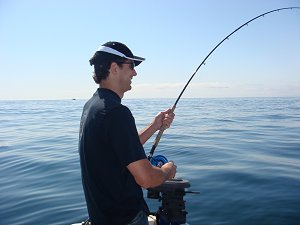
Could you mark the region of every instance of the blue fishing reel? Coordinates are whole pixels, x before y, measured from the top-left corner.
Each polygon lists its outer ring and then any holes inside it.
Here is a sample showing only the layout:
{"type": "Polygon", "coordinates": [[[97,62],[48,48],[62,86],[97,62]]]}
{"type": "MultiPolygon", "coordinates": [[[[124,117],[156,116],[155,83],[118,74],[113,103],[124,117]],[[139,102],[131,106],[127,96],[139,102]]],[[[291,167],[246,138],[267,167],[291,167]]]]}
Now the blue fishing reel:
{"type": "Polygon", "coordinates": [[[150,163],[154,166],[158,167],[162,167],[164,164],[168,162],[168,160],[165,156],[161,155],[157,155],[150,158],[150,163]]]}

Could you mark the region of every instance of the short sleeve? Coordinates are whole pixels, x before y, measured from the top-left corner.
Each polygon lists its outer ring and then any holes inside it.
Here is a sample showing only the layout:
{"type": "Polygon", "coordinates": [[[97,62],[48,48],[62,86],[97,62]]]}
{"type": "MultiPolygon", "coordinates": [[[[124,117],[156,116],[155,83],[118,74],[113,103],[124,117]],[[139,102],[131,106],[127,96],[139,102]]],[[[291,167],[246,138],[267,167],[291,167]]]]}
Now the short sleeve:
{"type": "Polygon", "coordinates": [[[143,147],[140,141],[138,133],[136,127],[135,121],[130,110],[126,107],[122,105],[115,108],[111,111],[107,122],[109,123],[108,126],[109,126],[108,133],[114,151],[123,166],[126,166],[133,162],[143,159],[147,158],[143,147]]]}

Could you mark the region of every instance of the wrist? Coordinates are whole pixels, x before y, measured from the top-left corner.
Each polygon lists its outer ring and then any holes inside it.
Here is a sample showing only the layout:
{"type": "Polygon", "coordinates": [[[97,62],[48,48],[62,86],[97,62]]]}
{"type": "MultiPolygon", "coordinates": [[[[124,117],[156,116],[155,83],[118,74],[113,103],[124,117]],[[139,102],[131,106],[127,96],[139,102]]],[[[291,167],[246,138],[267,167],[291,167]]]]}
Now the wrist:
{"type": "Polygon", "coordinates": [[[151,122],[149,125],[149,127],[153,132],[154,133],[159,130],[160,130],[160,128],[155,122],[151,122]]]}

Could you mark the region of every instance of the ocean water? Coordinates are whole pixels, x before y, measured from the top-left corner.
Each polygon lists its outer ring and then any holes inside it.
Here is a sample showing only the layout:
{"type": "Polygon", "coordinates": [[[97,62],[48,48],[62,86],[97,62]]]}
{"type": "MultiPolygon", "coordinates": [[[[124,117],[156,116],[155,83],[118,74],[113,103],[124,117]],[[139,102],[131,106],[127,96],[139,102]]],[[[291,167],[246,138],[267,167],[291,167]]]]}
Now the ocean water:
{"type": "MultiPolygon", "coordinates": [[[[166,130],[156,150],[156,154],[162,154],[176,163],[178,168],[177,177],[189,180],[191,184],[190,191],[200,191],[200,194],[188,194],[183,198],[186,200],[187,220],[190,225],[243,225],[247,224],[262,225],[300,225],[300,98],[230,98],[228,99],[181,99],[175,111],[176,116],[171,128],[166,130]]],[[[0,101],[0,224],[20,225],[25,224],[62,225],[83,221],[88,217],[81,182],[78,149],[78,135],[79,123],[84,100],[50,100],[48,101],[0,101]]],[[[122,102],[129,107],[135,117],[138,130],[147,125],[158,112],[172,106],[174,99],[126,99],[122,102]]],[[[156,200],[146,199],[152,211],[156,210],[160,203],[156,200]]],[[[153,143],[154,136],[144,145],[147,155],[153,143]]]]}

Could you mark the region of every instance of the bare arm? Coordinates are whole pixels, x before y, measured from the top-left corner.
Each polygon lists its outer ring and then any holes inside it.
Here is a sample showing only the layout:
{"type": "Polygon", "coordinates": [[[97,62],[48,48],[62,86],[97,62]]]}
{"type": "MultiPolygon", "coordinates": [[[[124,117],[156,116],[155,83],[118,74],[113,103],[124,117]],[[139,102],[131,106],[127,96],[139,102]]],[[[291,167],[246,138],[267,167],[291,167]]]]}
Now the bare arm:
{"type": "Polygon", "coordinates": [[[172,109],[168,109],[168,110],[158,113],[154,119],[146,128],[139,132],[140,143],[145,144],[148,139],[157,131],[161,128],[162,125],[165,125],[166,128],[169,128],[173,120],[175,115],[172,111],[172,109]]]}
{"type": "MultiPolygon", "coordinates": [[[[173,162],[169,162],[163,165],[161,168],[153,166],[147,159],[142,159],[144,160],[139,160],[132,163],[127,166],[128,169],[133,176],[134,176],[135,180],[141,187],[146,188],[154,187],[158,186],[167,180],[175,177],[177,167],[173,162]]],[[[157,114],[152,122],[143,130],[139,132],[140,142],[143,144],[157,131],[164,125],[167,128],[169,128],[175,116],[172,109],[168,109],[167,111],[161,112],[157,114]]]]}
{"type": "Polygon", "coordinates": [[[161,168],[153,166],[150,163],[147,159],[143,159],[134,162],[128,165],[127,167],[130,172],[134,177],[136,182],[142,187],[145,188],[149,188],[158,186],[168,179],[171,179],[175,177],[176,171],[176,165],[171,161],[163,165],[161,168]]]}
{"type": "Polygon", "coordinates": [[[146,142],[157,130],[153,123],[150,123],[147,127],[139,132],[139,138],[142,145],[144,145],[146,142]]]}

